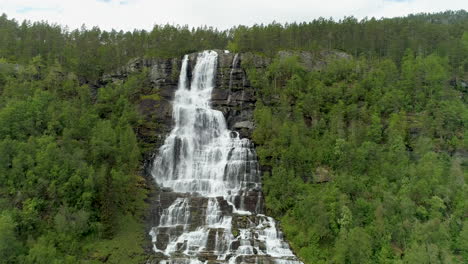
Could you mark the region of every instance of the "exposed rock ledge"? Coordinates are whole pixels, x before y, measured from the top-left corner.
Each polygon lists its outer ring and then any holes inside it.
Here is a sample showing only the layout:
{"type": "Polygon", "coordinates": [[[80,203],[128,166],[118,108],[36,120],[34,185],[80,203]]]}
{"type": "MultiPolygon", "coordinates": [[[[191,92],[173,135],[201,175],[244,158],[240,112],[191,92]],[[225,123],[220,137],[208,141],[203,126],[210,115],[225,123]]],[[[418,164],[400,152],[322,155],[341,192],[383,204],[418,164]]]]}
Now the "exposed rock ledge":
{"type": "MultiPolygon", "coordinates": [[[[133,73],[147,72],[145,83],[149,85],[142,90],[137,106],[145,121],[137,130],[138,137],[152,150],[146,154],[145,169],[150,168],[151,161],[155,151],[162,145],[167,135],[173,127],[172,114],[172,101],[177,88],[180,69],[183,57],[167,59],[155,59],[139,58],[131,60],[128,64],[115,72],[104,75],[101,81],[101,86],[110,83],[122,83],[133,73]]],[[[246,67],[253,67],[259,70],[263,70],[271,63],[271,59],[250,53],[233,54],[218,50],[218,62],[215,88],[212,93],[212,107],[222,111],[226,118],[228,126],[231,130],[237,131],[241,136],[250,138],[255,127],[253,113],[257,99],[256,90],[251,85],[246,72],[246,67]]],[[[170,205],[170,201],[183,194],[173,193],[167,190],[158,190],[148,171],[146,171],[147,187],[151,189],[150,196],[147,201],[150,206],[149,212],[145,220],[148,228],[157,225],[159,212],[170,205]]],[[[306,69],[311,70],[319,70],[331,59],[349,58],[349,55],[339,52],[322,52],[316,53],[283,51],[278,54],[280,58],[291,56],[298,56],[306,69]]],[[[150,258],[149,263],[157,263],[157,257],[152,250],[152,245],[149,239],[145,247],[150,258]]],[[[188,73],[190,76],[196,61],[196,53],[189,54],[190,60],[188,73]]],[[[205,206],[206,200],[199,199],[197,206],[205,206]]],[[[252,197],[258,197],[254,193],[252,197]]],[[[324,181],[328,178],[324,177],[324,181]]]]}
{"type": "MultiPolygon", "coordinates": [[[[137,58],[132,60],[125,66],[113,73],[104,75],[101,81],[102,84],[113,82],[123,82],[131,74],[148,69],[148,80],[151,86],[141,94],[141,99],[138,104],[138,109],[145,119],[145,124],[138,129],[138,136],[146,143],[157,148],[162,144],[167,134],[172,129],[172,100],[177,86],[182,57],[169,59],[157,59],[137,58]],[[151,95],[159,94],[159,99],[151,95]]],[[[251,137],[255,124],[253,118],[253,112],[257,98],[255,89],[251,85],[246,72],[246,65],[259,69],[264,69],[271,63],[271,59],[250,53],[242,53],[236,54],[218,50],[218,62],[216,80],[216,86],[212,93],[212,107],[222,111],[226,118],[229,129],[239,132],[241,137],[251,137]]],[[[331,59],[350,58],[348,54],[336,51],[324,51],[315,53],[307,52],[281,51],[278,54],[280,58],[291,56],[298,56],[304,67],[309,70],[319,70],[331,59]]],[[[189,55],[190,60],[188,72],[190,76],[196,61],[196,52],[189,55]]]]}

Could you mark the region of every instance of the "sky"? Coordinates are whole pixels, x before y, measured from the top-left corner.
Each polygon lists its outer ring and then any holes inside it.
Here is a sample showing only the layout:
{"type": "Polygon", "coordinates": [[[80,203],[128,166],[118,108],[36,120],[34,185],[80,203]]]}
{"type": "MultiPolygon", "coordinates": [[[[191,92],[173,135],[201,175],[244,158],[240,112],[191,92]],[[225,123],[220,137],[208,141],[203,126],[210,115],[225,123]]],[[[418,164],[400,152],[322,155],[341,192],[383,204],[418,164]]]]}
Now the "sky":
{"type": "Polygon", "coordinates": [[[14,18],[19,21],[26,19],[33,21],[46,21],[66,26],[72,30],[80,27],[84,24],[89,28],[96,26],[106,30],[114,29],[121,30],[145,29],[149,30],[156,24],[174,24],[194,26],[208,25],[221,29],[225,29],[238,25],[251,25],[275,21],[280,23],[309,21],[320,17],[340,19],[346,16],[353,16],[358,18],[371,17],[375,18],[402,16],[413,13],[468,9],[468,0],[0,0],[0,14],[5,13],[10,18],[14,18]]]}

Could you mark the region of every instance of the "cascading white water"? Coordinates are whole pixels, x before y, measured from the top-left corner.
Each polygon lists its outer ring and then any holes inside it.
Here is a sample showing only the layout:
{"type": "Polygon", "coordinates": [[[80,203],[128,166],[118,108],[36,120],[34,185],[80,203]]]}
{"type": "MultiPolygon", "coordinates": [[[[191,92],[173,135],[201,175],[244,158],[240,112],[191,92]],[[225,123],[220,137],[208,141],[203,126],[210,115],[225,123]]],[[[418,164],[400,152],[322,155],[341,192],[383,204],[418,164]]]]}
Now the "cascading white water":
{"type": "Polygon", "coordinates": [[[253,154],[250,148],[250,142],[246,139],[240,139],[227,129],[223,114],[219,111],[211,109],[210,104],[211,93],[214,85],[214,76],[216,68],[217,56],[216,52],[204,52],[199,55],[190,87],[188,88],[187,72],[188,56],[184,57],[179,83],[179,87],[175,94],[173,109],[175,127],[165,142],[155,163],[154,177],[159,185],[170,188],[176,192],[189,193],[195,193],[209,197],[225,196],[229,193],[236,194],[252,185],[258,185],[259,180],[256,165],[248,160],[253,154]],[[229,177],[235,175],[239,177],[229,177]]]}
{"type": "Polygon", "coordinates": [[[240,139],[237,133],[228,129],[223,114],[210,106],[211,93],[214,87],[214,78],[216,73],[218,54],[213,51],[206,51],[198,54],[191,81],[187,78],[189,59],[187,55],[183,59],[178,87],[173,104],[173,117],[175,126],[166,140],[153,164],[153,176],[159,186],[169,188],[175,193],[185,194],[173,201],[171,205],[162,211],[159,221],[159,225],[151,229],[150,234],[153,240],[154,250],[163,253],[168,259],[160,263],[202,263],[208,259],[215,260],[219,263],[256,263],[258,257],[266,257],[280,263],[299,263],[277,229],[274,220],[261,214],[261,191],[260,176],[256,155],[251,142],[247,139],[240,139]],[[233,232],[233,221],[241,215],[250,222],[238,228],[238,233],[233,232]],[[196,220],[203,217],[203,221],[196,220]]]}
{"type": "Polygon", "coordinates": [[[230,90],[232,87],[233,78],[234,70],[235,70],[237,65],[239,61],[239,55],[240,54],[236,53],[233,60],[230,73],[229,88],[230,90]]]}

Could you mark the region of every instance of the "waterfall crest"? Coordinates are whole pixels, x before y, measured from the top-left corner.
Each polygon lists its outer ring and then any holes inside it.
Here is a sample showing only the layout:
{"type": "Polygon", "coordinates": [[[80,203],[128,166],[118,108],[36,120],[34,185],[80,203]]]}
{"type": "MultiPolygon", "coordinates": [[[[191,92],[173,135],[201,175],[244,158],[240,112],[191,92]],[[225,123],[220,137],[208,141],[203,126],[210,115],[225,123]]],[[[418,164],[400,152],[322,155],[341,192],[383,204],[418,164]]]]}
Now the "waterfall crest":
{"type": "Polygon", "coordinates": [[[159,224],[151,229],[150,234],[152,238],[154,251],[163,254],[166,259],[160,263],[224,263],[299,263],[284,240],[273,219],[262,214],[263,210],[261,191],[261,179],[255,151],[251,142],[247,139],[241,139],[237,133],[228,129],[223,114],[210,106],[211,93],[214,87],[218,56],[215,51],[204,51],[197,56],[192,78],[188,79],[189,55],[183,58],[178,87],[173,104],[174,128],[166,139],[154,161],[152,175],[159,186],[171,190],[176,197],[171,204],[160,213],[159,224]]]}

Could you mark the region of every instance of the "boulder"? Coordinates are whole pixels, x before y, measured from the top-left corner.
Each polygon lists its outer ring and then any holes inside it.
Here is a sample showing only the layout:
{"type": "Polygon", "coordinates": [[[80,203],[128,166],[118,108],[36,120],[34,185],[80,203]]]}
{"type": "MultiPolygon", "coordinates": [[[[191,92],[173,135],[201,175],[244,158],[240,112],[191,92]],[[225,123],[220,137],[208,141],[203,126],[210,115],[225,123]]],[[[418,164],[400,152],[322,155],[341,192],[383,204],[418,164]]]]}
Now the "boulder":
{"type": "Polygon", "coordinates": [[[241,122],[236,122],[233,127],[233,129],[246,129],[253,130],[254,128],[254,122],[250,121],[239,121],[241,122]]]}

